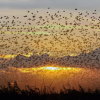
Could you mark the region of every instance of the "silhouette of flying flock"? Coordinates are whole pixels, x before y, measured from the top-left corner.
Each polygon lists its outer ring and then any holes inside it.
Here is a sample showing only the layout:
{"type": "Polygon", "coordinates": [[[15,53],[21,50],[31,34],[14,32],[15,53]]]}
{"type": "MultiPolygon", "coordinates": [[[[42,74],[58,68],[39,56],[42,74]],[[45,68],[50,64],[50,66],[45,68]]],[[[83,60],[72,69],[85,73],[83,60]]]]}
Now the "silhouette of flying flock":
{"type": "MultiPolygon", "coordinates": [[[[12,44],[13,43],[16,45],[18,45],[18,43],[17,39],[21,37],[23,37],[22,40],[24,41],[20,48],[19,46],[19,52],[21,49],[25,52],[31,51],[30,50],[28,47],[28,45],[24,50],[23,48],[25,44],[26,46],[26,40],[25,42],[24,38],[29,40],[32,41],[35,37],[37,38],[38,36],[38,40],[34,40],[34,43],[39,44],[40,40],[43,36],[48,37],[49,37],[49,35],[53,36],[55,41],[59,41],[62,45],[62,41],[60,37],[58,39],[57,37],[60,33],[60,36],[66,36],[66,39],[72,40],[72,42],[79,41],[74,39],[76,38],[69,38],[74,34],[72,33],[77,34],[72,31],[77,30],[78,30],[81,35],[82,36],[86,37],[88,33],[88,29],[93,30],[94,37],[98,36],[98,35],[99,34],[94,31],[97,30],[97,32],[99,32],[100,26],[100,16],[96,17],[94,16],[97,14],[96,10],[94,10],[91,17],[90,18],[90,14],[87,10],[85,14],[84,14],[76,9],[74,10],[79,13],[76,16],[72,13],[70,11],[69,15],[70,15],[69,17],[65,16],[62,15],[61,12],[66,14],[67,11],[65,10],[59,11],[59,10],[54,13],[53,14],[49,12],[49,8],[47,9],[45,19],[43,15],[38,16],[36,15],[40,12],[39,11],[38,9],[35,13],[30,11],[27,11],[27,14],[23,16],[22,22],[20,19],[20,17],[12,16],[12,18],[11,18],[8,16],[1,16],[0,19],[0,41],[4,42],[4,44],[0,45],[0,47],[2,50],[6,48],[6,49],[10,47],[12,44]],[[80,25],[85,21],[89,21],[90,20],[91,25],[83,25],[85,26],[85,30],[84,27],[80,25]],[[37,30],[39,31],[43,30],[43,32],[48,32],[48,34],[36,34],[37,30]],[[11,34],[11,37],[9,37],[5,36],[7,32],[11,34]],[[73,18],[73,14],[74,16],[74,20],[71,22],[68,21],[72,18],[73,18]],[[63,18],[64,24],[62,24],[60,23],[63,18]],[[7,40],[9,45],[5,44],[5,40],[6,42],[7,40]],[[23,19],[26,19],[25,22],[23,19]],[[65,26],[69,25],[68,26],[68,27],[65,26]],[[22,33],[24,32],[25,34],[22,33]]],[[[95,50],[88,53],[86,53],[82,52],[82,53],[76,56],[70,56],[56,57],[50,56],[50,55],[45,53],[41,55],[34,54],[29,57],[19,54],[18,50],[16,51],[17,50],[13,48],[12,47],[13,51],[18,52],[18,55],[14,58],[7,60],[9,59],[4,58],[0,58],[0,68],[11,67],[34,67],[48,65],[70,66],[75,67],[98,67],[99,69],[100,63],[100,48],[95,49],[95,50]]],[[[48,38],[46,38],[42,41],[48,40],[48,38]]],[[[52,46],[54,46],[53,42],[51,42],[52,46]]],[[[84,42],[87,42],[85,39],[84,42]]],[[[99,41],[99,37],[97,38],[99,41]]]]}

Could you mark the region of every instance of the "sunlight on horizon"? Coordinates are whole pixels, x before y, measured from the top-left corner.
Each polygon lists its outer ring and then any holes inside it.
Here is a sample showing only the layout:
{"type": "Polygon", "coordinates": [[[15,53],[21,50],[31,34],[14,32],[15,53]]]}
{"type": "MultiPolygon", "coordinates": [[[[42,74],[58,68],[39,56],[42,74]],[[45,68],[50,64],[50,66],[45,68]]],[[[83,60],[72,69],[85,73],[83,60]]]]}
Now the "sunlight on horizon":
{"type": "Polygon", "coordinates": [[[53,72],[66,71],[78,72],[84,69],[80,68],[75,67],[77,68],[73,67],[67,67],[53,66],[43,66],[43,67],[29,68],[18,68],[18,71],[25,73],[30,73],[35,71],[39,72],[37,71],[45,72],[49,72],[53,71],[53,72]]]}
{"type": "Polygon", "coordinates": [[[37,67],[33,68],[17,68],[11,67],[1,70],[0,71],[0,80],[3,80],[1,81],[0,81],[0,85],[7,85],[7,82],[11,82],[13,83],[16,79],[16,81],[21,89],[24,89],[26,85],[30,85],[28,86],[32,87],[34,86],[40,89],[45,85],[46,86],[50,86],[52,84],[51,88],[55,87],[56,91],[58,91],[63,88],[64,85],[67,89],[71,89],[72,87],[76,89],[77,90],[79,89],[79,85],[81,85],[85,90],[92,89],[90,90],[95,90],[97,87],[99,90],[100,86],[100,77],[99,79],[100,75],[100,71],[97,69],[84,68],[66,67],[53,66],[52,64],[52,66],[48,65],[48,66],[37,67]]]}

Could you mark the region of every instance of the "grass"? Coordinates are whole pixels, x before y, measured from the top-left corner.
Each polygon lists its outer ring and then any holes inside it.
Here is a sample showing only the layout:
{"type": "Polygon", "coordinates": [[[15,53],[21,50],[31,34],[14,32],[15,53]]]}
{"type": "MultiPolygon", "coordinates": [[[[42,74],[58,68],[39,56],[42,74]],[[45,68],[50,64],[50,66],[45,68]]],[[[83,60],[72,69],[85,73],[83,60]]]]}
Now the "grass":
{"type": "Polygon", "coordinates": [[[28,85],[27,88],[24,90],[22,90],[18,87],[17,82],[14,82],[14,83],[13,87],[10,82],[8,82],[8,86],[7,87],[3,86],[0,86],[0,98],[2,98],[2,100],[7,99],[5,100],[9,99],[12,100],[10,99],[15,100],[100,100],[100,90],[96,90],[93,92],[89,90],[90,91],[85,92],[83,88],[80,86],[78,87],[80,87],[80,91],[79,91],[72,89],[72,90],[64,88],[64,89],[59,92],[61,93],[54,92],[52,88],[52,91],[48,92],[47,91],[45,86],[42,91],[42,92],[37,88],[31,89],[28,85]]]}

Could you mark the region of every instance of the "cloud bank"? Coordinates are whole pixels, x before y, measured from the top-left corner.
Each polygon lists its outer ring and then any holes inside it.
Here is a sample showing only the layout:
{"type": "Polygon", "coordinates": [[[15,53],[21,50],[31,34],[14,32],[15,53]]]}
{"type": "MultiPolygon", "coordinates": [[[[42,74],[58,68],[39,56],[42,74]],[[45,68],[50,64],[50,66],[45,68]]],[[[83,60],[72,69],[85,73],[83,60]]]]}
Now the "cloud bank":
{"type": "Polygon", "coordinates": [[[28,57],[22,56],[24,55],[19,55],[12,59],[7,61],[6,59],[0,58],[0,60],[5,60],[1,63],[0,64],[1,68],[10,67],[15,67],[19,68],[24,67],[24,68],[29,67],[36,67],[50,65],[69,67],[83,67],[96,68],[100,68],[100,48],[98,48],[93,51],[89,53],[81,53],[80,55],[76,56],[65,56],[56,58],[54,57],[49,56],[48,54],[36,55],[33,54],[32,56],[28,57]]]}

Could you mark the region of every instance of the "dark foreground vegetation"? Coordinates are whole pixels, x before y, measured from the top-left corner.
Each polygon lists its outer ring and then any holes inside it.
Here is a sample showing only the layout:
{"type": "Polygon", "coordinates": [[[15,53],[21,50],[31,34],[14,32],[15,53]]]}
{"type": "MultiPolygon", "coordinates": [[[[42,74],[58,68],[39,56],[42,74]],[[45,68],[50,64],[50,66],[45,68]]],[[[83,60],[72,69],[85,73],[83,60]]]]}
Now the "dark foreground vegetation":
{"type": "Polygon", "coordinates": [[[65,89],[65,88],[59,93],[52,91],[47,93],[47,91],[45,87],[44,88],[42,91],[42,94],[39,89],[36,88],[32,89],[31,89],[28,85],[26,90],[21,90],[18,86],[16,82],[14,82],[13,87],[8,81],[8,87],[2,86],[0,86],[0,100],[1,100],[2,97],[2,100],[6,99],[7,100],[7,99],[12,100],[100,100],[100,90],[96,90],[93,92],[90,91],[90,90],[87,92],[85,92],[83,88],[80,86],[80,91],[74,90],[75,89],[71,90],[65,89]]]}

